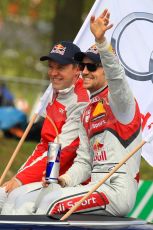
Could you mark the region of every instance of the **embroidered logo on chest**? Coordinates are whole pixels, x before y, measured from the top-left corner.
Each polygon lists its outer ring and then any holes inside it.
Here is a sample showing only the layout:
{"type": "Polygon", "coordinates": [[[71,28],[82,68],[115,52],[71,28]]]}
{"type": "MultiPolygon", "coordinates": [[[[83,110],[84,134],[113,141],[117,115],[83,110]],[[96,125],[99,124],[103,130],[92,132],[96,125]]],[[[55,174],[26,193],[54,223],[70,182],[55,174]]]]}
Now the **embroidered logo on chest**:
{"type": "Polygon", "coordinates": [[[99,102],[98,103],[95,108],[92,114],[92,116],[93,118],[98,116],[102,114],[105,114],[106,112],[106,110],[105,110],[102,102],[101,101],[99,102]]]}
{"type": "Polygon", "coordinates": [[[91,109],[89,109],[85,111],[84,118],[85,123],[88,123],[90,118],[91,109]]]}
{"type": "Polygon", "coordinates": [[[102,161],[107,160],[106,152],[104,148],[104,145],[101,143],[97,141],[96,140],[93,146],[94,156],[94,161],[102,161]]]}

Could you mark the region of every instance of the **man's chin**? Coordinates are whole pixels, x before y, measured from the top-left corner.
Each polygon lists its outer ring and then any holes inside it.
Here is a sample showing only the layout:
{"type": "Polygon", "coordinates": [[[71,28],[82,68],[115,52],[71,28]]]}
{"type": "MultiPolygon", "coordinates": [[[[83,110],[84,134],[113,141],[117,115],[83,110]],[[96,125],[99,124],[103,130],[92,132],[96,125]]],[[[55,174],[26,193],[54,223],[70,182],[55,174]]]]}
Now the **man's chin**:
{"type": "Polygon", "coordinates": [[[91,86],[90,84],[83,84],[83,87],[88,90],[92,87],[91,86]]]}
{"type": "Polygon", "coordinates": [[[62,90],[63,88],[61,85],[53,84],[52,85],[55,90],[62,90]]]}

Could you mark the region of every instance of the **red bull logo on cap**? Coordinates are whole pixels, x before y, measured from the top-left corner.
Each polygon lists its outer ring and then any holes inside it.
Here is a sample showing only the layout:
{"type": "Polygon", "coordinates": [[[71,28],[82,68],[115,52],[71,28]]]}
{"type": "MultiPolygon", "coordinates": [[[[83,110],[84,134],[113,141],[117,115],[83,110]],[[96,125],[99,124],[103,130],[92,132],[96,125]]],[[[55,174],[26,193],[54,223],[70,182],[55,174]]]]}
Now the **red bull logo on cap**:
{"type": "Polygon", "coordinates": [[[95,53],[93,54],[98,54],[98,51],[96,45],[95,44],[91,46],[87,51],[88,52],[95,53]]]}
{"type": "Polygon", "coordinates": [[[52,53],[56,53],[61,55],[65,55],[64,54],[66,50],[66,47],[62,46],[64,45],[58,44],[54,46],[51,52],[52,53]]]}

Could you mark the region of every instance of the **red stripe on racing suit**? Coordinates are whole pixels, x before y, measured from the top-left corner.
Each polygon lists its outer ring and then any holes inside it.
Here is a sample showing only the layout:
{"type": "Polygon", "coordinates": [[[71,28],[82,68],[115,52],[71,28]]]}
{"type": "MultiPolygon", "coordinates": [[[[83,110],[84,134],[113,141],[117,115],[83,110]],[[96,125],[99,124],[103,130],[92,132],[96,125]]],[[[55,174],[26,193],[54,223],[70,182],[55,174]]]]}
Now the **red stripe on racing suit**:
{"type": "MultiPolygon", "coordinates": [[[[75,212],[75,213],[80,212],[86,212],[96,210],[105,210],[107,204],[109,204],[109,201],[105,194],[101,192],[95,192],[88,197],[90,198],[88,198],[79,206],[75,212]]],[[[75,195],[70,198],[69,197],[59,201],[55,201],[57,202],[53,204],[48,213],[50,215],[58,214],[62,214],[66,212],[74,206],[78,201],[82,199],[82,198],[85,194],[83,196],[82,192],[79,196],[79,194],[75,195]]]]}

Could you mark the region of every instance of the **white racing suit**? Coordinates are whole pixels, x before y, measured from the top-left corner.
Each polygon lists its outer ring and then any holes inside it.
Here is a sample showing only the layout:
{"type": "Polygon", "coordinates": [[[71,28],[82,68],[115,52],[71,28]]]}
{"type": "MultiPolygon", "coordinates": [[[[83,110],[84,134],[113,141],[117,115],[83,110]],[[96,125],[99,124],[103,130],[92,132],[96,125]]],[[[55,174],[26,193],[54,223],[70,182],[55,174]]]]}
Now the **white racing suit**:
{"type": "MultiPolygon", "coordinates": [[[[25,202],[20,208],[14,205],[14,214],[19,214],[19,212],[25,214],[46,214],[50,215],[57,214],[62,214],[66,212],[95,185],[110,172],[113,167],[118,163],[132,150],[141,142],[141,122],[139,109],[137,103],[134,98],[125,79],[125,74],[123,69],[119,64],[117,59],[113,53],[108,48],[106,40],[103,44],[97,44],[108,83],[108,87],[103,88],[94,93],[91,97],[91,103],[84,111],[80,125],[80,145],[77,151],[77,155],[72,166],[62,177],[65,179],[67,186],[62,188],[57,184],[51,184],[47,189],[43,189],[39,194],[38,190],[35,195],[40,194],[31,203],[25,202]],[[91,182],[86,186],[79,185],[82,181],[86,180],[91,174],[91,182]]],[[[125,216],[132,208],[135,202],[138,187],[139,169],[141,155],[141,151],[139,151],[133,156],[115,173],[88,198],[84,201],[75,212],[88,213],[103,215],[125,216]]],[[[27,193],[23,199],[27,199],[28,193],[27,193]]],[[[18,199],[17,197],[15,202],[17,205],[18,199]]]]}
{"type": "MultiPolygon", "coordinates": [[[[88,105],[89,101],[89,97],[86,89],[83,88],[83,80],[80,78],[78,78],[77,82],[69,88],[56,92],[51,103],[48,104],[46,110],[47,114],[51,119],[54,123],[57,129],[59,141],[62,147],[60,157],[61,160],[60,165],[60,175],[66,172],[73,163],[73,161],[76,156],[76,151],[79,145],[78,126],[80,122],[80,117],[84,108],[88,105]]],[[[20,182],[22,186],[10,193],[8,200],[6,196],[3,189],[2,191],[0,187],[0,209],[2,209],[4,203],[4,209],[1,213],[10,214],[13,212],[14,199],[16,197],[21,200],[20,206],[22,206],[22,201],[25,192],[30,192],[28,199],[32,200],[36,197],[32,195],[35,193],[36,185],[38,186],[37,189],[41,187],[41,182],[44,172],[46,168],[47,158],[48,142],[57,142],[57,134],[55,128],[48,118],[46,117],[42,127],[41,136],[41,140],[33,152],[15,176],[16,180],[20,182]]]]}

